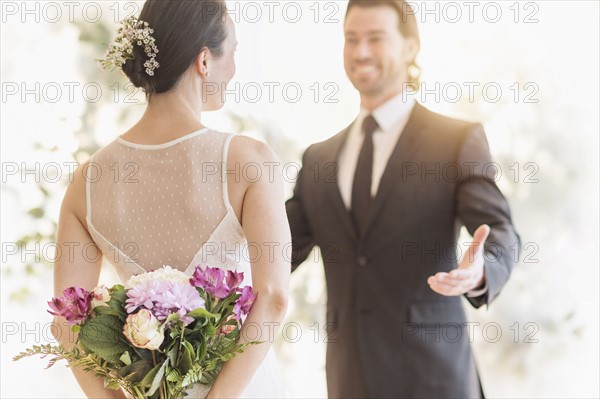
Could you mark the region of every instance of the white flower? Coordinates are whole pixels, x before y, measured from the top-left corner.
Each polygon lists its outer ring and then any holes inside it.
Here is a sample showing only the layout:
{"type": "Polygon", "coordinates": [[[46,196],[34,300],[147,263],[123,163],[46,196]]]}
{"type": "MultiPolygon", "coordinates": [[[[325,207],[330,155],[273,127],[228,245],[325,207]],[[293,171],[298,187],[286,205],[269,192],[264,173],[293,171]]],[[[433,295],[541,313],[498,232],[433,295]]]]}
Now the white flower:
{"type": "Polygon", "coordinates": [[[131,276],[126,282],[125,286],[129,288],[142,282],[150,280],[155,280],[174,281],[184,283],[189,283],[190,277],[184,273],[178,270],[174,269],[167,265],[154,271],[131,276]]]}
{"type": "Polygon", "coordinates": [[[97,287],[92,290],[92,309],[98,306],[106,306],[106,301],[107,303],[110,299],[110,294],[107,287],[103,285],[97,287]]]}
{"type": "Polygon", "coordinates": [[[111,67],[122,67],[125,62],[134,58],[133,47],[134,44],[143,47],[147,57],[153,62],[150,67],[146,67],[146,73],[153,77],[154,71],[160,65],[154,61],[158,52],[155,42],[155,38],[151,36],[154,30],[150,28],[148,23],[131,16],[121,22],[122,26],[118,29],[118,33],[114,42],[109,45],[104,59],[97,60],[104,69],[111,67]]]}
{"type": "Polygon", "coordinates": [[[128,316],[123,329],[124,336],[136,347],[154,350],[158,349],[164,340],[164,331],[161,324],[155,316],[148,309],[142,309],[137,313],[128,316]]]}

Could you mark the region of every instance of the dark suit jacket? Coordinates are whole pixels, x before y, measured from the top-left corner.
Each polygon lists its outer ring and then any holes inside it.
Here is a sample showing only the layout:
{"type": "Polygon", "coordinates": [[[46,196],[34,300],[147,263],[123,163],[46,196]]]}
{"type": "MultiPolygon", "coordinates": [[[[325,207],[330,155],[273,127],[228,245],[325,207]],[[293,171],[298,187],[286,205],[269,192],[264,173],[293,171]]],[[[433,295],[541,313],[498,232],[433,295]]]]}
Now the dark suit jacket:
{"type": "Polygon", "coordinates": [[[349,128],[323,142],[312,145],[306,150],[293,196],[286,204],[293,240],[293,269],[303,262],[316,244],[320,247],[324,262],[328,296],[326,320],[329,333],[326,358],[327,383],[330,397],[461,397],[478,397],[483,395],[470,347],[465,315],[460,297],[446,297],[433,292],[427,284],[427,277],[439,271],[450,271],[457,266],[456,241],[462,224],[472,234],[480,224],[489,224],[491,232],[485,246],[486,258],[484,267],[489,289],[485,295],[467,300],[477,308],[494,300],[507,280],[519,253],[520,239],[512,224],[509,207],[494,181],[494,170],[483,126],[441,116],[416,104],[387,165],[372,207],[366,232],[360,237],[355,232],[350,214],[344,206],[337,182],[337,158],[348,134],[349,128]]]}

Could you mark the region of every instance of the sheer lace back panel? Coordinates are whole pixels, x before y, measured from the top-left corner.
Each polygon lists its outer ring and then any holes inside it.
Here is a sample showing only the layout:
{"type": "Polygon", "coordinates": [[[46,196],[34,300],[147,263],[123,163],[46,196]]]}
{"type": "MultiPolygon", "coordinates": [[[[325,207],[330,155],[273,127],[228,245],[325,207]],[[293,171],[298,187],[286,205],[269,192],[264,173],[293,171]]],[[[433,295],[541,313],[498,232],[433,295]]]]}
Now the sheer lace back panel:
{"type": "Polygon", "coordinates": [[[236,216],[229,203],[226,179],[226,164],[228,147],[233,135],[203,129],[171,142],[159,145],[143,145],[131,143],[119,137],[94,155],[87,170],[87,222],[90,233],[104,255],[116,268],[121,279],[125,280],[133,274],[153,270],[165,265],[190,273],[196,265],[202,264],[229,269],[242,269],[246,275],[246,283],[250,284],[250,268],[243,255],[245,238],[236,216]]]}

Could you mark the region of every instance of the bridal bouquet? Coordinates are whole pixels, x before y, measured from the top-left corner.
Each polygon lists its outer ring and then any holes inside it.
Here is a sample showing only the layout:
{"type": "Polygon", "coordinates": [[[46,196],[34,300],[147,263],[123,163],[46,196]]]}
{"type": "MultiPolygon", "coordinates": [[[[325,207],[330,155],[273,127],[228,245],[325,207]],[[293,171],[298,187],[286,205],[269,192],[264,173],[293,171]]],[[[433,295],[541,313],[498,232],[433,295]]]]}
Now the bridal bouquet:
{"type": "Polygon", "coordinates": [[[105,387],[116,390],[122,388],[135,398],[179,398],[185,396],[185,391],[196,383],[211,385],[224,363],[258,342],[238,343],[242,321],[249,312],[256,297],[250,286],[240,287],[244,274],[215,268],[196,268],[191,278],[185,274],[168,266],[157,270],[132,276],[125,285],[116,285],[111,288],[100,286],[91,291],[76,287],[66,288],[63,296],[49,301],[50,313],[64,317],[78,335],[76,345],[69,351],[61,345],[37,345],[15,356],[14,360],[34,355],[51,356],[48,367],[63,359],[68,361],[70,367],[80,367],[104,378],[105,387]]]}

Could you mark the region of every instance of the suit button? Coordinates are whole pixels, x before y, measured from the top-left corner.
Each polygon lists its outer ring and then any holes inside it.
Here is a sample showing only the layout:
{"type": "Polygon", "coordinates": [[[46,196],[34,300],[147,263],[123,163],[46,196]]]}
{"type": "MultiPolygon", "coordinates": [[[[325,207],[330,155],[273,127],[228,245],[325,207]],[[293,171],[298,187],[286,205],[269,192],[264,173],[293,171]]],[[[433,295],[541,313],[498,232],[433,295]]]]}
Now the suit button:
{"type": "Polygon", "coordinates": [[[368,262],[368,261],[367,257],[363,256],[358,256],[356,260],[358,266],[363,267],[367,266],[368,262]]]}

